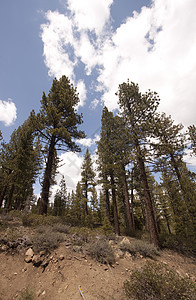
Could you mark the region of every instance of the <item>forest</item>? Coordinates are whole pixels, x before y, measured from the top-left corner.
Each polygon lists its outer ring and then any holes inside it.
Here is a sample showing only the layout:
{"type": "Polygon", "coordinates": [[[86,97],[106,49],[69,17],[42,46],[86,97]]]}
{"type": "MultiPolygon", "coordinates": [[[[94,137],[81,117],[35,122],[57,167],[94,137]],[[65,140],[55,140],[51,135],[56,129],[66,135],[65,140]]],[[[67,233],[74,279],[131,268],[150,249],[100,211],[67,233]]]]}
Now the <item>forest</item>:
{"type": "Polygon", "coordinates": [[[97,143],[96,158],[96,168],[88,147],[85,154],[81,170],[81,181],[77,183],[75,191],[68,193],[64,176],[61,180],[53,202],[50,201],[51,193],[51,188],[55,183],[55,176],[58,172],[59,160],[59,153],[66,151],[81,152],[76,140],[85,138],[85,133],[78,127],[83,123],[82,114],[78,114],[77,107],[80,99],[76,89],[65,75],[58,80],[54,79],[48,95],[43,93],[39,112],[31,111],[27,120],[12,133],[9,142],[5,142],[0,131],[0,210],[6,212],[13,210],[23,211],[24,214],[41,215],[50,215],[62,217],[69,225],[93,228],[101,227],[105,232],[113,231],[117,235],[139,236],[145,233],[156,247],[160,247],[161,240],[172,236],[179,240],[185,240],[194,245],[196,234],[196,174],[190,170],[185,162],[185,157],[188,152],[195,157],[196,153],[196,126],[191,124],[185,132],[183,124],[178,124],[163,112],[158,111],[160,100],[158,94],[149,90],[143,94],[139,91],[139,86],[129,80],[120,84],[117,91],[119,110],[115,115],[104,106],[102,113],[100,139],[97,143]],[[33,187],[41,173],[41,195],[38,200],[34,194],[33,187]]]}

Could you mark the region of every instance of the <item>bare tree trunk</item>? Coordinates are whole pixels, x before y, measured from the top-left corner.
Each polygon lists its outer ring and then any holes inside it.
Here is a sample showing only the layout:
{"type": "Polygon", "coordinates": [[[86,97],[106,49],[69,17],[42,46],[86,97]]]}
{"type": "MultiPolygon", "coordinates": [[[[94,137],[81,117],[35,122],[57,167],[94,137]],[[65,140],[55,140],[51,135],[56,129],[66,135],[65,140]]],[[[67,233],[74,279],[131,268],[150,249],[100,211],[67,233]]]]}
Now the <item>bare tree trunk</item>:
{"type": "Polygon", "coordinates": [[[128,222],[128,227],[129,233],[133,233],[135,231],[133,218],[132,218],[133,216],[131,214],[129,198],[128,187],[127,182],[126,173],[124,165],[122,165],[122,179],[124,192],[125,200],[126,214],[128,222]]]}
{"type": "Polygon", "coordinates": [[[43,215],[46,214],[47,214],[48,202],[49,194],[50,184],[52,173],[52,169],[54,157],[55,143],[55,136],[52,136],[49,148],[48,157],[45,170],[43,183],[42,188],[41,198],[39,210],[39,213],[43,215]]]}
{"type": "Polygon", "coordinates": [[[3,202],[7,189],[8,185],[5,185],[0,195],[0,209],[2,206],[3,202]]]}
{"type": "Polygon", "coordinates": [[[85,185],[85,196],[86,200],[85,205],[85,214],[88,215],[88,202],[87,204],[88,200],[88,184],[86,180],[85,185]]]}
{"type": "Polygon", "coordinates": [[[105,189],[105,195],[106,199],[105,197],[106,201],[106,216],[109,222],[111,223],[110,212],[110,208],[109,197],[109,193],[108,189],[105,189]]]}
{"type": "Polygon", "coordinates": [[[112,190],[112,197],[113,205],[114,221],[115,233],[118,235],[120,235],[119,221],[118,218],[117,206],[116,197],[115,185],[113,173],[111,170],[110,175],[112,190]]]}
{"type": "Polygon", "coordinates": [[[137,156],[142,182],[142,184],[144,192],[146,208],[148,221],[150,237],[151,243],[152,243],[157,247],[159,247],[158,234],[155,217],[154,213],[152,200],[148,183],[147,176],[144,163],[138,141],[137,142],[138,146],[137,144],[138,158],[137,156]]]}
{"type": "Polygon", "coordinates": [[[6,203],[5,208],[8,210],[10,208],[11,204],[14,191],[15,186],[16,185],[12,184],[8,198],[6,203]]]}

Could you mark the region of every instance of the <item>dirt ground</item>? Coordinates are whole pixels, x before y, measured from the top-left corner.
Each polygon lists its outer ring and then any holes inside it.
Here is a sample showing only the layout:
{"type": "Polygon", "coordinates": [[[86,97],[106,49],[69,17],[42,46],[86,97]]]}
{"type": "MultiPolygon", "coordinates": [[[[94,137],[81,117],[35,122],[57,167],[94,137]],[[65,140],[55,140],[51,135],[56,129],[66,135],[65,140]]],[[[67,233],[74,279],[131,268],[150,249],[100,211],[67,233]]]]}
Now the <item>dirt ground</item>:
{"type": "MultiPolygon", "coordinates": [[[[34,293],[34,299],[38,299],[63,300],[67,299],[76,300],[82,299],[82,294],[85,300],[99,300],[104,299],[125,300],[126,298],[123,289],[123,282],[129,278],[130,271],[140,268],[148,259],[140,257],[133,258],[129,255],[117,260],[113,267],[103,265],[93,260],[89,257],[73,251],[66,243],[62,243],[59,248],[51,253],[52,259],[44,271],[39,267],[34,267],[32,263],[27,263],[24,261],[25,253],[24,251],[18,254],[13,254],[0,253],[0,300],[6,300],[19,299],[22,291],[29,287],[34,293]]],[[[161,261],[167,264],[181,275],[190,277],[196,281],[196,266],[193,260],[171,251],[162,251],[160,256],[155,259],[161,261]]]]}

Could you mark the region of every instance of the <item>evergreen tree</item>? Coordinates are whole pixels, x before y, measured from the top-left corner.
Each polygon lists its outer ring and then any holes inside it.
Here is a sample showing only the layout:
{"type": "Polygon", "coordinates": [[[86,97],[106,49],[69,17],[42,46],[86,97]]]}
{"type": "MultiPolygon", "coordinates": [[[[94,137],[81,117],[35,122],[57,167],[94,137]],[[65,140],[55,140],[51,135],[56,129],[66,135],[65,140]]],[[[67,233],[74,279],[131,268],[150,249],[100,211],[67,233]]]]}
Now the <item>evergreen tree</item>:
{"type": "Polygon", "coordinates": [[[122,116],[131,132],[132,136],[133,146],[135,150],[135,154],[138,164],[145,198],[146,209],[147,213],[147,217],[151,242],[156,246],[159,246],[158,235],[151,194],[148,181],[145,164],[145,148],[142,146],[150,135],[153,121],[159,101],[159,99],[156,93],[149,91],[144,94],[140,94],[138,85],[128,81],[129,82],[120,84],[117,94],[119,98],[119,104],[121,111],[122,116]]]}
{"type": "MultiPolygon", "coordinates": [[[[105,107],[104,107],[102,115],[101,140],[98,143],[97,154],[98,152],[98,161],[97,161],[99,166],[100,176],[102,177],[102,181],[106,183],[109,182],[110,184],[112,198],[113,212],[114,223],[115,233],[119,235],[120,233],[117,204],[116,193],[115,171],[116,167],[115,162],[115,146],[113,142],[115,137],[113,113],[108,111],[109,110],[105,107]]],[[[108,208],[108,194],[106,193],[106,205],[108,208]]],[[[105,190],[107,193],[108,187],[105,190]]]]}
{"type": "Polygon", "coordinates": [[[185,227],[189,228],[189,233],[195,236],[196,230],[196,195],[195,184],[191,181],[189,172],[183,160],[184,153],[186,148],[185,141],[185,135],[182,131],[183,127],[181,124],[175,124],[171,117],[166,117],[166,114],[161,115],[157,116],[155,124],[155,136],[158,140],[156,144],[153,145],[157,159],[157,164],[160,170],[163,169],[166,175],[165,167],[169,168],[168,169],[167,174],[173,175],[173,180],[176,180],[176,193],[178,193],[179,205],[184,208],[181,214],[187,215],[185,224],[185,227]]]}
{"type": "Polygon", "coordinates": [[[18,129],[13,132],[10,139],[9,143],[2,143],[2,150],[0,159],[2,172],[4,175],[3,182],[3,186],[2,190],[0,194],[0,205],[2,205],[2,202],[6,194],[8,187],[10,190],[9,195],[6,202],[6,208],[9,209],[12,203],[16,209],[24,209],[26,199],[33,194],[33,185],[39,173],[40,167],[41,158],[40,153],[41,148],[40,145],[39,140],[34,141],[34,131],[32,127],[29,118],[23,125],[18,127],[18,129]],[[12,201],[13,195],[15,195],[15,202],[12,201]]]}
{"type": "Polygon", "coordinates": [[[66,210],[67,206],[67,192],[66,183],[64,177],[63,175],[59,185],[60,189],[58,190],[57,191],[54,197],[54,209],[53,209],[55,217],[56,216],[61,216],[65,215],[66,210]]]}
{"type": "Polygon", "coordinates": [[[32,121],[41,140],[48,145],[47,152],[47,158],[42,187],[40,207],[40,214],[46,214],[47,212],[50,185],[51,185],[52,170],[54,163],[55,151],[61,150],[64,151],[68,150],[75,151],[80,151],[80,148],[78,147],[73,139],[79,139],[84,137],[84,132],[78,130],[76,127],[82,123],[82,115],[76,114],[76,108],[79,102],[79,98],[75,88],[70,84],[70,80],[65,76],[63,76],[58,80],[55,78],[47,97],[43,92],[40,111],[36,116],[34,110],[31,114],[32,121]]]}
{"type": "Polygon", "coordinates": [[[189,140],[191,143],[190,147],[191,147],[193,154],[196,155],[196,126],[194,125],[190,125],[188,128],[189,140]]]}
{"type": "Polygon", "coordinates": [[[88,148],[87,148],[86,152],[82,166],[81,177],[81,183],[82,189],[84,193],[84,198],[86,199],[85,206],[85,212],[87,216],[88,214],[88,192],[92,190],[92,188],[95,184],[95,173],[93,169],[93,165],[90,154],[88,148]]]}

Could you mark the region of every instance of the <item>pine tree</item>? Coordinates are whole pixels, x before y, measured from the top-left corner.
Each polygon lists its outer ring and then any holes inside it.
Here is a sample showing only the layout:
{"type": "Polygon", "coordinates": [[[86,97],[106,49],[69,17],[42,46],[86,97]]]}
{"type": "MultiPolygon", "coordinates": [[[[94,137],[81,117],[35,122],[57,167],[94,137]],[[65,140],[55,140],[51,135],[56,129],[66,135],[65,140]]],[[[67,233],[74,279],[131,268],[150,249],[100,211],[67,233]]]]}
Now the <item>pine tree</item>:
{"type": "Polygon", "coordinates": [[[79,98],[76,90],[70,82],[70,81],[66,76],[62,76],[58,81],[55,77],[51,88],[47,97],[43,92],[40,111],[36,116],[33,110],[31,114],[31,118],[36,130],[42,141],[48,145],[47,152],[47,158],[42,187],[40,207],[40,214],[46,214],[48,205],[49,191],[51,183],[52,170],[54,163],[55,151],[61,150],[65,151],[69,150],[74,151],[80,151],[80,148],[78,147],[73,139],[79,139],[84,137],[84,132],[77,129],[77,126],[82,123],[82,115],[76,114],[76,108],[79,102],[79,98]]]}
{"type": "Polygon", "coordinates": [[[59,187],[61,189],[58,189],[54,197],[54,209],[53,209],[55,217],[56,216],[61,216],[65,215],[66,210],[67,206],[67,192],[66,183],[63,175],[62,178],[60,182],[59,187]]]}
{"type": "Polygon", "coordinates": [[[34,131],[32,127],[29,119],[26,120],[22,126],[19,126],[12,134],[9,143],[2,143],[2,150],[0,159],[1,163],[1,168],[4,175],[3,188],[1,192],[0,201],[0,205],[2,205],[2,202],[9,187],[10,190],[9,195],[6,202],[6,208],[9,209],[12,203],[16,209],[24,209],[26,199],[33,194],[33,185],[39,173],[40,167],[41,158],[40,153],[41,148],[40,145],[39,140],[34,141],[34,131]],[[15,196],[15,202],[12,201],[13,195],[15,196]]]}
{"type": "Polygon", "coordinates": [[[196,230],[196,195],[195,184],[191,181],[189,172],[183,160],[183,157],[185,153],[186,146],[185,142],[186,140],[185,135],[182,131],[183,127],[181,124],[175,124],[171,117],[168,117],[164,114],[158,116],[157,117],[155,123],[155,136],[158,140],[156,144],[153,145],[157,159],[157,164],[160,170],[165,168],[166,164],[168,167],[167,175],[170,171],[170,176],[174,175],[173,176],[173,180],[176,180],[176,185],[177,193],[179,194],[178,199],[182,198],[178,204],[183,208],[182,214],[187,215],[186,220],[185,227],[189,228],[189,233],[195,236],[196,230]]]}
{"type": "Polygon", "coordinates": [[[85,214],[88,215],[88,192],[91,191],[92,188],[95,184],[95,173],[93,169],[93,164],[88,148],[87,148],[86,152],[82,166],[81,177],[81,183],[82,189],[84,193],[84,198],[86,199],[85,206],[85,214]]]}
{"type": "Polygon", "coordinates": [[[188,128],[189,140],[191,143],[190,147],[194,155],[196,155],[196,126],[194,125],[190,125],[188,128]]]}
{"type": "Polygon", "coordinates": [[[120,84],[117,94],[119,98],[119,105],[122,113],[121,113],[126,123],[132,134],[133,146],[135,150],[135,154],[139,168],[145,199],[147,215],[147,221],[148,219],[150,237],[151,241],[155,246],[159,247],[158,235],[151,194],[149,187],[145,164],[145,150],[142,146],[150,135],[152,124],[156,111],[159,101],[159,99],[156,93],[149,91],[144,94],[140,94],[138,85],[128,81],[129,82],[120,84]]]}
{"type": "MultiPolygon", "coordinates": [[[[98,162],[97,160],[99,167],[100,175],[103,182],[108,182],[109,180],[111,190],[113,210],[114,223],[115,233],[119,235],[120,233],[117,204],[116,193],[115,170],[115,155],[114,157],[115,150],[115,146],[113,142],[115,137],[113,113],[108,111],[109,110],[105,107],[104,107],[102,115],[101,140],[98,143],[97,154],[98,152],[98,162]]],[[[107,208],[108,206],[108,199],[106,196],[106,202],[107,208]]],[[[107,189],[104,190],[107,191],[107,189]]]]}

